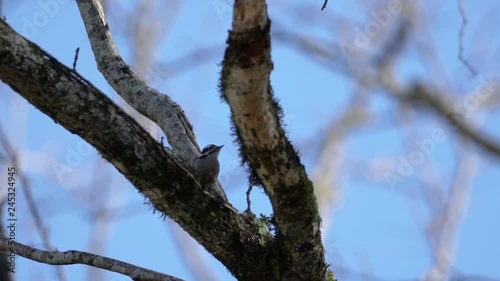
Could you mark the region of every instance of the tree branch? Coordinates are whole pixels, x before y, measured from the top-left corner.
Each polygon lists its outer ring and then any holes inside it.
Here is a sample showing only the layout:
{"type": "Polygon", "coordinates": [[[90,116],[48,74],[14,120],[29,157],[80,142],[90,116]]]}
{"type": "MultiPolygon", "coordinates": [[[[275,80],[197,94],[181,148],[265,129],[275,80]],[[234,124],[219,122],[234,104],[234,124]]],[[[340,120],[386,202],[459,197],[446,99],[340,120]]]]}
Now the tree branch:
{"type": "Polygon", "coordinates": [[[262,231],[257,223],[240,214],[228,204],[202,189],[198,182],[184,165],[178,162],[172,153],[157,142],[129,116],[106,96],[78,74],[62,64],[35,44],[18,35],[8,24],[0,19],[0,79],[40,110],[69,131],[80,136],[96,148],[102,156],[112,164],[143,194],[150,200],[155,209],[165,214],[181,225],[187,232],[224,264],[237,278],[244,277],[255,280],[259,275],[255,263],[263,253],[270,251],[268,245],[270,238],[268,233],[262,231]],[[241,254],[242,248],[246,254],[241,254]]]}
{"type": "Polygon", "coordinates": [[[467,17],[465,13],[465,8],[464,10],[462,0],[457,0],[457,4],[462,20],[462,22],[460,28],[458,39],[458,47],[459,49],[458,58],[466,67],[471,73],[473,77],[477,75],[477,72],[471,64],[464,58],[463,53],[464,48],[463,44],[464,34],[465,36],[465,31],[468,21],[467,17]]]}
{"type": "Polygon", "coordinates": [[[137,281],[184,281],[178,278],[127,263],[110,258],[104,257],[90,253],[72,250],[63,252],[55,251],[44,251],[39,249],[33,248],[13,240],[10,240],[5,237],[0,235],[0,251],[12,251],[16,254],[32,260],[51,265],[60,265],[83,264],[91,266],[126,275],[137,281]]]}
{"type": "Polygon", "coordinates": [[[77,3],[84,23],[99,70],[117,93],[131,106],[140,113],[153,121],[162,129],[175,153],[190,163],[200,152],[192,126],[180,106],[176,103],[167,95],[162,94],[150,87],[135,74],[123,60],[117,50],[101,5],[98,0],[78,0],[77,3]]]}
{"type": "Polygon", "coordinates": [[[420,84],[416,84],[405,94],[401,95],[402,98],[408,101],[417,101],[422,103],[437,113],[443,116],[446,120],[450,122],[452,128],[456,128],[463,136],[471,140],[487,151],[500,158],[500,141],[496,140],[491,136],[486,135],[473,128],[465,119],[467,112],[455,112],[451,105],[454,103],[441,94],[434,94],[426,87],[420,84]]]}
{"type": "Polygon", "coordinates": [[[228,46],[225,53],[220,84],[222,96],[230,107],[234,130],[240,144],[241,156],[252,169],[252,182],[261,183],[270,198],[276,223],[277,236],[276,243],[279,268],[273,268],[280,278],[295,280],[322,280],[325,275],[324,251],[320,233],[320,218],[312,184],[307,175],[293,146],[287,138],[282,126],[282,111],[272,92],[269,79],[273,64],[271,60],[270,23],[267,13],[267,6],[264,0],[241,0],[235,2],[232,29],[227,40],[228,46]]]}

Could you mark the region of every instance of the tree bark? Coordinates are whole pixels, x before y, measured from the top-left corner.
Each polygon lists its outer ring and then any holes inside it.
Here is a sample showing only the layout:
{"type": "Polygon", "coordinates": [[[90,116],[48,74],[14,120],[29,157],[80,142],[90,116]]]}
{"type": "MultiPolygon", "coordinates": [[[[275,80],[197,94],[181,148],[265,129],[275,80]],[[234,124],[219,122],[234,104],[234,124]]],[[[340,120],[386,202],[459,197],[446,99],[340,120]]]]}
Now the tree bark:
{"type": "Polygon", "coordinates": [[[85,23],[99,68],[110,84],[130,105],[155,122],[164,130],[172,149],[166,148],[155,140],[132,118],[77,72],[65,66],[38,46],[18,34],[4,21],[0,19],[0,79],[34,106],[71,132],[78,135],[95,147],[103,157],[119,170],[147,199],[155,209],[175,221],[220,261],[239,280],[324,280],[327,272],[320,230],[320,219],[312,185],[293,146],[286,136],[281,119],[283,113],[273,95],[269,79],[272,63],[270,55],[270,25],[265,1],[235,1],[233,27],[229,35],[221,79],[222,95],[229,105],[236,135],[241,147],[241,157],[251,168],[252,183],[263,186],[272,203],[276,233],[275,238],[262,222],[250,213],[241,214],[228,203],[202,188],[192,170],[192,159],[199,150],[191,125],[180,107],[169,97],[160,93],[143,83],[122,60],[116,50],[99,1],[77,0],[79,8],[85,23]]]}

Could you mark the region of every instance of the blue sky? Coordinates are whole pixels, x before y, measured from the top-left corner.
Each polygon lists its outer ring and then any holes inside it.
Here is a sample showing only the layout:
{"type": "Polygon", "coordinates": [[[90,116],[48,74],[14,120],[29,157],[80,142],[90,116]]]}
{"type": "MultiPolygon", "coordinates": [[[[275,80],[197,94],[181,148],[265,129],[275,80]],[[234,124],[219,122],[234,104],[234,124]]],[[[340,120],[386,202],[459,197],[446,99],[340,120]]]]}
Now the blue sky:
{"type": "MultiPolygon", "coordinates": [[[[92,149],[77,159],[71,159],[72,152],[86,146],[80,138],[66,131],[6,87],[1,84],[0,115],[3,127],[23,159],[22,163],[55,247],[61,251],[70,250],[89,251],[89,234],[100,229],[91,228],[93,206],[101,201],[117,210],[106,236],[105,246],[99,254],[190,280],[194,280],[180,254],[169,223],[162,221],[158,214],[153,214],[133,187],[92,149]],[[55,182],[53,162],[64,163],[75,161],[71,171],[55,182]],[[100,181],[91,181],[98,175],[100,181]]],[[[332,223],[325,242],[327,261],[332,264],[334,271],[348,268],[356,272],[370,273],[389,281],[420,277],[432,263],[431,254],[422,227],[430,217],[420,202],[413,206],[409,201],[419,202],[417,172],[406,178],[393,189],[389,189],[384,181],[371,181],[360,179],[358,172],[373,159],[384,159],[384,155],[408,157],[401,134],[408,135],[412,128],[401,128],[394,100],[381,94],[373,99],[369,109],[379,117],[372,120],[374,127],[365,127],[350,133],[344,147],[347,160],[342,170],[340,199],[332,212],[332,223]],[[417,194],[408,201],[400,191],[417,194]]],[[[230,202],[241,210],[245,210],[245,174],[242,168],[234,168],[239,159],[230,132],[228,106],[220,101],[217,89],[220,67],[231,16],[229,12],[218,13],[214,5],[230,1],[189,2],[183,3],[166,37],[162,39],[155,54],[155,62],[168,62],[204,47],[220,46],[219,52],[208,62],[181,74],[167,73],[165,79],[154,80],[152,86],[169,95],[181,105],[193,124],[200,146],[210,143],[225,144],[220,158],[230,202]]],[[[315,165],[320,135],[324,133],[331,119],[337,117],[347,105],[356,85],[344,76],[327,70],[302,53],[276,40],[273,44],[274,71],[271,76],[273,88],[283,107],[290,138],[299,147],[305,167],[310,173],[315,165]]],[[[469,155],[478,159],[476,173],[471,182],[469,203],[457,239],[453,268],[462,273],[500,279],[500,226],[498,222],[500,165],[498,158],[487,157],[483,151],[473,147],[469,155]]],[[[54,14],[46,12],[40,4],[48,1],[4,1],[4,13],[9,24],[67,65],[72,65],[75,47],[81,47],[77,70],[106,94],[116,97],[97,69],[76,4],[72,1],[60,1],[54,14]],[[27,23],[42,21],[44,12],[47,21],[30,30],[27,23]]],[[[479,79],[469,78],[466,69],[457,59],[457,37],[461,19],[454,0],[441,3],[425,2],[435,8],[422,11],[430,18],[427,24],[443,69],[445,80],[423,66],[427,62],[419,56],[415,47],[406,48],[398,72],[399,81],[410,81],[415,78],[450,85],[456,94],[465,96],[479,84],[479,79]]],[[[283,1],[269,2],[269,12],[277,27],[327,41],[334,39],[339,26],[328,26],[332,17],[351,19],[360,30],[373,18],[360,1],[330,1],[326,12],[319,12],[322,0],[314,4],[301,0],[291,6],[283,1]]],[[[465,38],[466,53],[484,77],[495,76],[499,36],[491,16],[500,9],[498,2],[464,2],[470,23],[465,38]]],[[[449,130],[439,117],[424,111],[416,114],[416,124],[421,140],[429,137],[436,128],[444,130],[447,137],[421,165],[438,170],[442,190],[450,189],[458,161],[453,153],[458,144],[456,132],[449,130]]],[[[18,192],[19,241],[39,248],[43,247],[25,203],[23,192],[18,192]]],[[[18,257],[17,280],[56,280],[54,268],[18,257]]],[[[261,189],[254,189],[252,209],[256,213],[272,213],[268,201],[261,189]]],[[[221,280],[234,280],[222,265],[201,248],[197,247],[221,280]]],[[[128,62],[132,53],[128,44],[111,20],[111,28],[121,53],[128,62]]],[[[76,265],[64,267],[69,280],[87,280],[86,266],[76,265]]],[[[493,134],[498,132],[497,125],[500,117],[498,113],[486,115],[481,129],[493,134]]],[[[127,280],[124,276],[106,273],[104,280],[127,280]]],[[[127,1],[122,8],[126,10],[133,1],[127,1]]],[[[350,280],[362,280],[353,275],[350,280]]]]}

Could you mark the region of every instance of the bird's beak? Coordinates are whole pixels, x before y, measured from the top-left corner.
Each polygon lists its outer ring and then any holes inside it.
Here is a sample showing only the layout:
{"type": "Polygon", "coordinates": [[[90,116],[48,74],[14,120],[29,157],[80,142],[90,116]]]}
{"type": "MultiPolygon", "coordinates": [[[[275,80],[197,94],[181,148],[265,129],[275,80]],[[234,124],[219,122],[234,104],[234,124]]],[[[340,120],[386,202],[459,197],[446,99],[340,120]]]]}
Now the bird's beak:
{"type": "Polygon", "coordinates": [[[222,145],[218,147],[219,151],[224,145],[222,145]]]}

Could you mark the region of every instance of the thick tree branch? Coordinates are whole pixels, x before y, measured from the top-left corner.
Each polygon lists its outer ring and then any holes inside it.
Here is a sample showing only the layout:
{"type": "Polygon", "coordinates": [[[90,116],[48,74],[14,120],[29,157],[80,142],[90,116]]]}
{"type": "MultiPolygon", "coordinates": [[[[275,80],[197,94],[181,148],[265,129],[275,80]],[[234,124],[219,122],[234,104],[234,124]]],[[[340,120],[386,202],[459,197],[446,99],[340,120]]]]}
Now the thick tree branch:
{"type": "Polygon", "coordinates": [[[131,106],[140,113],[155,122],[164,132],[175,153],[182,157],[186,161],[192,161],[200,151],[194,134],[192,126],[180,106],[176,103],[167,95],[162,94],[150,87],[136,75],[124,61],[119,54],[112,38],[110,30],[101,5],[98,0],[77,0],[79,10],[85,25],[99,70],[117,93],[131,106]]]}
{"type": "Polygon", "coordinates": [[[174,220],[227,267],[240,280],[257,280],[261,273],[257,269],[256,260],[269,251],[269,237],[258,224],[235,211],[231,206],[203,190],[191,173],[167,150],[158,143],[128,115],[101,92],[87,81],[34,44],[16,33],[4,21],[0,20],[0,79],[37,108],[69,131],[80,136],[96,148],[102,156],[112,164],[142,193],[149,199],[154,207],[174,220]]]}
{"type": "Polygon", "coordinates": [[[279,267],[274,270],[282,279],[299,280],[322,280],[325,275],[324,251],[320,233],[320,219],[311,181],[308,178],[295,149],[287,138],[282,126],[281,119],[282,112],[272,93],[269,78],[273,65],[271,59],[270,25],[265,0],[241,0],[235,2],[233,14],[233,28],[227,40],[228,46],[225,53],[221,81],[222,96],[230,106],[235,132],[238,138],[243,159],[251,165],[253,181],[261,183],[270,198],[273,209],[277,232],[276,251],[279,267]]]}
{"type": "Polygon", "coordinates": [[[136,281],[184,281],[178,278],[127,263],[110,258],[104,257],[90,253],[72,250],[63,252],[55,251],[44,251],[39,249],[33,248],[13,240],[10,240],[0,235],[0,251],[12,251],[16,254],[32,260],[51,265],[60,265],[83,264],[91,266],[126,275],[136,281]]]}

